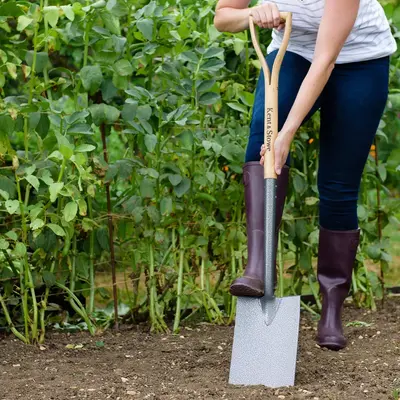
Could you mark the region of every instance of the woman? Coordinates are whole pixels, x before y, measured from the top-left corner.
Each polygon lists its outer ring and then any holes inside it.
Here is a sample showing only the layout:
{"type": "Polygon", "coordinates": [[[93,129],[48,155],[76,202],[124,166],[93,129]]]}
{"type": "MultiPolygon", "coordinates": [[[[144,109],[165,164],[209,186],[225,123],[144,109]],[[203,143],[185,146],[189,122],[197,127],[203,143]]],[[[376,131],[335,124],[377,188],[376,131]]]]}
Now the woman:
{"type": "MultiPolygon", "coordinates": [[[[357,201],[361,177],[376,131],[387,101],[389,68],[389,56],[396,51],[396,44],[382,8],[377,0],[279,0],[248,8],[249,0],[218,0],[214,24],[219,31],[237,32],[247,29],[250,15],[260,28],[274,29],[266,58],[270,70],[283,37],[284,24],[280,19],[279,12],[293,12],[293,24],[289,45],[280,70],[278,104],[278,136],[275,143],[275,167],[277,175],[277,219],[276,232],[278,232],[285,199],[289,173],[288,155],[291,143],[299,127],[319,108],[321,118],[318,181],[320,230],[317,274],[323,300],[321,318],[318,325],[317,342],[321,347],[338,350],[346,346],[341,319],[342,305],[350,289],[352,272],[360,236],[357,217],[357,201]]],[[[262,163],[264,131],[264,78],[261,72],[256,91],[250,133],[243,172],[244,178],[248,244],[248,263],[244,275],[233,282],[230,291],[235,296],[263,296],[263,170],[262,163]]]]}

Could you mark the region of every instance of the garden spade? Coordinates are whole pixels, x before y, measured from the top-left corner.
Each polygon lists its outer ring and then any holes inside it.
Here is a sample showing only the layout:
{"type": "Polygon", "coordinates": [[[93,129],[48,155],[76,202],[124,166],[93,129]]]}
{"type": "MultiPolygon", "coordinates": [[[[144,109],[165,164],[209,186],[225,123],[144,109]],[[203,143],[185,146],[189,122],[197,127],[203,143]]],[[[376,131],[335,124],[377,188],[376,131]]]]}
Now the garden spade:
{"type": "Polygon", "coordinates": [[[278,82],[279,72],[288,44],[291,28],[291,13],[281,13],[282,19],[286,20],[285,31],[283,40],[274,62],[271,74],[256,37],[253,19],[249,18],[250,30],[253,44],[262,66],[265,79],[265,109],[264,142],[266,150],[264,158],[264,199],[265,203],[264,216],[264,250],[265,285],[263,297],[238,297],[236,315],[229,383],[244,385],[262,385],[270,387],[277,387],[294,385],[297,356],[300,310],[300,296],[295,296],[279,298],[274,295],[275,257],[275,245],[276,183],[277,178],[274,165],[274,142],[278,132],[278,82]]]}

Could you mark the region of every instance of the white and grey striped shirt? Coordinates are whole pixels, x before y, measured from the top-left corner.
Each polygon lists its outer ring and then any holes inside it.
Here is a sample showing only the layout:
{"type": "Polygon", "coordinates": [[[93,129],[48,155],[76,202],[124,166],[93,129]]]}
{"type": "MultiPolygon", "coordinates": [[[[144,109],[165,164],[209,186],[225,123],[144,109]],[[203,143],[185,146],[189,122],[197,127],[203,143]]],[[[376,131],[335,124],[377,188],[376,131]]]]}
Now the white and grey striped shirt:
{"type": "MultiPolygon", "coordinates": [[[[392,34],[383,9],[378,0],[360,0],[360,4],[358,13],[355,24],[342,49],[336,61],[337,64],[362,61],[379,58],[393,54],[397,48],[396,42],[392,34]]],[[[293,17],[292,30],[289,43],[288,50],[298,54],[312,62],[318,31],[324,9],[325,0],[275,0],[280,12],[292,12],[293,17]]],[[[272,35],[272,41],[268,47],[268,53],[279,48],[283,37],[283,31],[279,32],[274,29],[272,35]]]]}

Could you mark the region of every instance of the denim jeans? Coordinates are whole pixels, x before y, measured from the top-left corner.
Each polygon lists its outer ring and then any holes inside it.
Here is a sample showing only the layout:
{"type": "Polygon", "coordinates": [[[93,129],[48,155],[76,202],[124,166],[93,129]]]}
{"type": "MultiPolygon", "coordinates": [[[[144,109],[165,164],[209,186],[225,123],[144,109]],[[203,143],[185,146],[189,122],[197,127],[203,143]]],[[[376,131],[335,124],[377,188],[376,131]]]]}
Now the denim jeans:
{"type": "MultiPolygon", "coordinates": [[[[324,90],[303,122],[307,121],[316,111],[320,109],[320,142],[318,180],[320,225],[329,230],[350,230],[358,228],[357,209],[358,196],[362,173],[381,118],[387,101],[389,72],[389,57],[368,61],[340,64],[336,64],[324,90]]],[[[308,72],[311,63],[299,55],[287,51],[284,57],[279,76],[278,105],[278,130],[282,128],[296,97],[303,80],[308,72]]],[[[245,162],[258,161],[260,157],[259,152],[264,139],[264,77],[262,71],[257,84],[245,162]]],[[[266,56],[267,63],[271,71],[277,50],[266,56]]]]}

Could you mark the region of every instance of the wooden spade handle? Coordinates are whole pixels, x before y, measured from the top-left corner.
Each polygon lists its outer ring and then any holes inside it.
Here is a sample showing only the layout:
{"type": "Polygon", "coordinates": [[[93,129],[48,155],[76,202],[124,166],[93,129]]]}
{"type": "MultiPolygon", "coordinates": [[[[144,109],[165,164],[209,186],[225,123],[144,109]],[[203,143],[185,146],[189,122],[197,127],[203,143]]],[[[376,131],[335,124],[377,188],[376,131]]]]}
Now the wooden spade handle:
{"type": "Polygon", "coordinates": [[[264,157],[264,178],[277,178],[275,170],[274,147],[274,143],[278,133],[278,81],[280,68],[288,45],[292,26],[292,14],[288,12],[280,13],[282,19],[286,20],[284,35],[282,42],[273,64],[272,72],[270,73],[265,57],[260,47],[256,34],[254,21],[252,16],[249,17],[249,26],[253,44],[263,70],[265,83],[265,104],[264,127],[264,143],[266,150],[264,157]]]}

